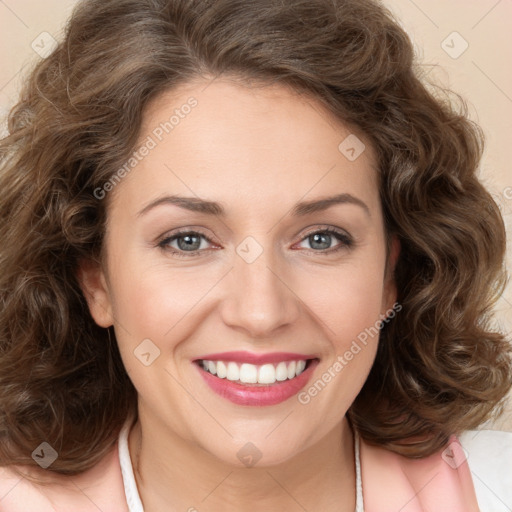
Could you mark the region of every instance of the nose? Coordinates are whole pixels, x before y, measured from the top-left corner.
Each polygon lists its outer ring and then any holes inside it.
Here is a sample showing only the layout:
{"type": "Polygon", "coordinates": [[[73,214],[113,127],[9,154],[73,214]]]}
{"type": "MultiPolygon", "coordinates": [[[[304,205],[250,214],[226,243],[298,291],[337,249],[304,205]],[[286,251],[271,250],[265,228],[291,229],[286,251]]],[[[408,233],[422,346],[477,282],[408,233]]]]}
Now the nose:
{"type": "Polygon", "coordinates": [[[286,268],[286,263],[277,262],[271,250],[258,248],[254,242],[239,249],[234,261],[234,266],[225,280],[225,293],[221,308],[221,314],[224,322],[231,328],[239,331],[252,338],[263,338],[272,337],[276,331],[292,324],[299,318],[301,310],[301,303],[300,299],[293,290],[293,281],[290,274],[286,268]],[[244,253],[243,248],[250,249],[244,253]]]}

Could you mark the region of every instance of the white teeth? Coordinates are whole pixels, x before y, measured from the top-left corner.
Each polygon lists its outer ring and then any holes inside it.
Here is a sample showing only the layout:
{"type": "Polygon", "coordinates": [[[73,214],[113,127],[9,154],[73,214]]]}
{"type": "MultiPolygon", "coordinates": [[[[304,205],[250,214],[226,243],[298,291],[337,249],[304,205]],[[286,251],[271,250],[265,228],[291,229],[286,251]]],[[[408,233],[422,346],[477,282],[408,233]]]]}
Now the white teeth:
{"type": "Polygon", "coordinates": [[[220,378],[226,378],[227,374],[227,369],[225,363],[221,361],[218,361],[216,365],[217,375],[220,378]]]}
{"type": "Polygon", "coordinates": [[[295,377],[296,367],[296,363],[295,361],[291,361],[288,365],[288,373],[287,375],[288,379],[291,379],[295,377]]]}
{"type": "Polygon", "coordinates": [[[297,362],[296,371],[296,376],[300,375],[304,370],[306,365],[306,361],[302,360],[301,360],[297,362]]]}
{"type": "Polygon", "coordinates": [[[276,379],[275,375],[276,371],[273,364],[264,364],[259,368],[258,375],[258,383],[265,384],[271,384],[275,383],[276,379]]]}
{"type": "MultiPolygon", "coordinates": [[[[258,383],[258,370],[256,366],[251,364],[243,363],[240,367],[240,372],[239,381],[246,383],[258,383]]],[[[235,364],[237,363],[232,363],[235,364]]]]}
{"type": "Polygon", "coordinates": [[[212,361],[207,361],[207,367],[206,369],[211,373],[215,375],[217,371],[215,363],[212,361]]]}
{"type": "Polygon", "coordinates": [[[203,369],[220,378],[225,378],[231,381],[238,381],[249,384],[253,383],[266,384],[273,384],[277,381],[284,381],[288,379],[292,379],[302,373],[306,366],[306,360],[280,362],[276,365],[270,363],[259,366],[247,363],[239,364],[231,361],[229,362],[204,360],[201,362],[203,369]]]}
{"type": "Polygon", "coordinates": [[[283,381],[287,379],[288,377],[288,370],[285,362],[281,362],[277,365],[275,373],[275,377],[277,381],[283,381]]]}
{"type": "Polygon", "coordinates": [[[235,381],[239,380],[239,377],[240,373],[239,368],[237,364],[233,362],[229,362],[227,366],[227,372],[226,377],[228,380],[235,381]]]}

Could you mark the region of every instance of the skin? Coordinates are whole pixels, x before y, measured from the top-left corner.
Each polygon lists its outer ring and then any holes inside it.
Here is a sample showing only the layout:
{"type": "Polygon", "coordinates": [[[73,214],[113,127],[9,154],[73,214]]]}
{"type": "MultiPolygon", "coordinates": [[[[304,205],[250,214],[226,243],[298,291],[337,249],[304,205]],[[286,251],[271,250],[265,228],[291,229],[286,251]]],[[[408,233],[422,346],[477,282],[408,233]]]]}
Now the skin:
{"type": "Polygon", "coordinates": [[[255,87],[225,78],[192,82],[157,96],[146,109],[140,133],[140,142],[192,96],[199,104],[109,193],[104,263],[83,262],[79,278],[95,322],[104,327],[114,326],[123,362],[138,392],[139,419],[129,435],[129,446],[137,484],[146,512],[159,510],[238,511],[351,511],[355,509],[355,478],[353,434],[344,415],[365,382],[375,357],[378,340],[375,336],[308,404],[301,404],[295,396],[279,404],[265,407],[238,406],[217,395],[204,383],[191,361],[203,354],[235,350],[260,353],[286,351],[317,355],[321,360],[308,386],[321,377],[349,348],[358,335],[381,319],[397,300],[391,271],[400,249],[394,239],[386,269],[386,239],[378,187],[375,156],[370,144],[355,161],[349,161],[337,147],[353,130],[331,117],[316,100],[302,96],[281,85],[255,87]],[[138,215],[153,200],[173,194],[218,201],[227,209],[225,218],[189,211],[167,203],[138,215]],[[295,203],[337,194],[350,194],[367,204],[368,212],[359,205],[347,203],[301,217],[290,216],[295,203]],[[157,243],[180,228],[201,231],[200,255],[189,256],[182,237],[161,248],[157,243]],[[133,353],[143,339],[151,339],[161,354],[147,367],[133,353]],[[250,235],[262,247],[262,254],[249,264],[235,249],[250,235]],[[261,452],[261,458],[254,467],[245,467],[236,454],[249,441],[261,452]],[[310,237],[330,226],[350,235],[352,246],[326,233],[323,246],[310,237]],[[171,250],[181,251],[184,257],[173,256],[171,250]]]}

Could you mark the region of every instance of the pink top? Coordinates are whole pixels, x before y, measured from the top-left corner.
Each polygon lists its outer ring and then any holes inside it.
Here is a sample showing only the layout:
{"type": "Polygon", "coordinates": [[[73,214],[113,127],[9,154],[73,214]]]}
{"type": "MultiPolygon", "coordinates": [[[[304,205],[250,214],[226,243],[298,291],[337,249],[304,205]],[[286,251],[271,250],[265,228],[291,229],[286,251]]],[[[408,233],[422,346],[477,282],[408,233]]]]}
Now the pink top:
{"type": "MultiPolygon", "coordinates": [[[[456,437],[452,436],[446,448],[426,458],[415,460],[409,459],[384,449],[370,445],[360,438],[359,452],[364,505],[364,512],[479,512],[478,506],[470,470],[461,445],[456,437]]],[[[34,484],[17,476],[7,467],[0,467],[0,512],[68,512],[72,511],[83,512],[129,512],[119,457],[119,443],[115,444],[109,453],[94,467],[77,476],[66,476],[55,474],[38,467],[23,467],[23,471],[51,477],[51,484],[45,487],[34,484]]]]}

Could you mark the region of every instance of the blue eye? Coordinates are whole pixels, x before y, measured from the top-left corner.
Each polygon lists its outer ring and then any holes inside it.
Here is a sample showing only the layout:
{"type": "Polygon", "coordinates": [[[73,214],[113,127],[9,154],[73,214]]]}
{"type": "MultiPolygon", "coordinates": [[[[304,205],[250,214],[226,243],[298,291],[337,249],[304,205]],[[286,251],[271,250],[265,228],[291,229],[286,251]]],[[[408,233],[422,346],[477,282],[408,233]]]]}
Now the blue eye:
{"type": "Polygon", "coordinates": [[[313,232],[307,235],[303,240],[308,240],[311,244],[315,245],[324,252],[331,254],[345,248],[350,248],[353,244],[353,240],[347,233],[331,228],[327,228],[313,232]],[[338,240],[341,243],[333,248],[329,247],[333,238],[338,240]],[[318,245],[323,246],[325,247],[318,247],[318,245]]]}
{"type": "Polygon", "coordinates": [[[169,250],[173,254],[180,257],[185,257],[194,256],[200,253],[201,239],[211,242],[211,240],[200,232],[194,231],[180,231],[172,236],[166,238],[159,242],[158,246],[165,250],[169,250]],[[171,247],[170,244],[176,241],[178,242],[178,248],[171,247]]]}
{"type": "MultiPolygon", "coordinates": [[[[205,251],[205,248],[201,249],[202,241],[213,243],[207,236],[200,232],[196,231],[178,231],[178,232],[161,240],[157,245],[163,250],[179,257],[193,257],[198,255],[205,251]],[[170,244],[177,243],[177,247],[170,244]]],[[[308,234],[301,241],[308,241],[314,248],[307,251],[319,254],[332,254],[343,249],[348,249],[352,247],[354,243],[352,237],[343,231],[331,228],[324,228],[308,234]],[[341,242],[334,247],[330,247],[333,238],[341,242]],[[318,250],[316,251],[314,245],[318,250]]]]}

